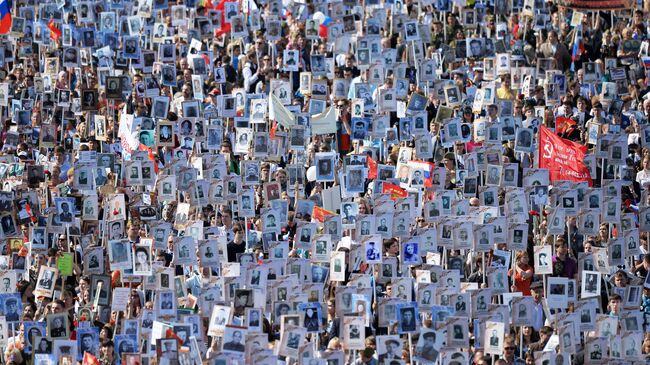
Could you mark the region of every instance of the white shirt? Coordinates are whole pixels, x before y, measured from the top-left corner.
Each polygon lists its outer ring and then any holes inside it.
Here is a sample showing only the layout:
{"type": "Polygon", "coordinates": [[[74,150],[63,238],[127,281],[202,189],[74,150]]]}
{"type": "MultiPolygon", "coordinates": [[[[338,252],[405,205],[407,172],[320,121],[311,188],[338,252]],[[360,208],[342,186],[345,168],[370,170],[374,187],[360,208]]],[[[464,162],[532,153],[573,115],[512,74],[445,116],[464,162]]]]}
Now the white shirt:
{"type": "Polygon", "coordinates": [[[253,74],[252,68],[252,64],[249,62],[244,66],[243,70],[244,84],[243,86],[246,92],[248,92],[249,87],[253,84],[257,82],[258,78],[258,74],[257,73],[253,74]]]}
{"type": "Polygon", "coordinates": [[[650,171],[646,172],[645,170],[642,170],[637,173],[636,177],[636,181],[643,187],[650,185],[650,171]]]}

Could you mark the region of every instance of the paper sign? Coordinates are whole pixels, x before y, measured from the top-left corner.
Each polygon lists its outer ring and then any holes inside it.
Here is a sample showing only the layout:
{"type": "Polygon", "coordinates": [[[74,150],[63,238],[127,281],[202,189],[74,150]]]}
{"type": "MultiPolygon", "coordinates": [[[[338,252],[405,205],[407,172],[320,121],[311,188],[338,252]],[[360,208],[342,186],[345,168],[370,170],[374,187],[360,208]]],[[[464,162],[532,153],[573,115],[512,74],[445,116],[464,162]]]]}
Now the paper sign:
{"type": "Polygon", "coordinates": [[[73,257],[71,253],[65,252],[60,255],[57,259],[57,267],[61,276],[72,276],[73,272],[73,257]]]}
{"type": "Polygon", "coordinates": [[[130,288],[115,288],[112,292],[112,311],[126,311],[129,297],[131,290],[130,288]]]}

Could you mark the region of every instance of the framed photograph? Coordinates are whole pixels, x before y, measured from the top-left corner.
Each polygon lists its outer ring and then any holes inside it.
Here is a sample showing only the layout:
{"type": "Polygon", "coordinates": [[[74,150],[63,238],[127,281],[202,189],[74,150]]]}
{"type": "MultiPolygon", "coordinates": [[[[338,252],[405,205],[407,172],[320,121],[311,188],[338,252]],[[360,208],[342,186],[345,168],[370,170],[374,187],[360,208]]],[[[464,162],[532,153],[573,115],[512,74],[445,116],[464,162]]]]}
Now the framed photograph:
{"type": "Polygon", "coordinates": [[[85,89],[81,91],[81,107],[82,111],[88,111],[97,110],[98,96],[98,91],[93,89],[85,89]]]}
{"type": "Polygon", "coordinates": [[[568,291],[568,278],[550,277],[547,280],[547,293],[546,297],[549,308],[566,308],[568,304],[568,299],[567,295],[568,291]]]}
{"type": "Polygon", "coordinates": [[[176,300],[175,296],[174,291],[170,290],[158,290],[156,297],[156,308],[158,316],[163,317],[168,317],[176,315],[176,300]]]}
{"type": "Polygon", "coordinates": [[[111,270],[124,269],[132,269],[132,257],[130,243],[126,240],[116,239],[118,240],[111,240],[108,242],[109,252],[109,259],[111,270]]]}
{"type": "Polygon", "coordinates": [[[552,274],[552,246],[548,245],[542,246],[534,246],[534,264],[535,272],[539,274],[552,274]]]}
{"type": "Polygon", "coordinates": [[[37,281],[37,284],[34,292],[36,296],[52,297],[54,290],[54,286],[58,277],[58,269],[53,267],[42,265],[40,269],[37,281]]]}
{"type": "Polygon", "coordinates": [[[601,278],[601,273],[596,271],[582,271],[581,282],[581,298],[586,298],[600,296],[601,278]]]}
{"type": "Polygon", "coordinates": [[[531,297],[525,296],[521,296],[517,297],[513,297],[511,302],[512,312],[512,325],[519,325],[523,326],[529,324],[534,318],[533,312],[534,310],[534,302],[531,297]]]}
{"type": "Polygon", "coordinates": [[[343,340],[349,348],[361,349],[364,345],[363,342],[365,338],[365,325],[364,321],[362,317],[343,317],[343,340]]]}
{"type": "Polygon", "coordinates": [[[179,344],[177,339],[172,338],[166,339],[160,339],[160,338],[156,340],[156,351],[159,357],[170,359],[174,360],[178,358],[178,348],[179,344]]]}
{"type": "Polygon", "coordinates": [[[285,49],[283,55],[283,60],[284,70],[287,71],[291,71],[296,72],[300,70],[298,68],[299,64],[299,54],[297,50],[291,50],[285,49]]]}
{"type": "Polygon", "coordinates": [[[170,102],[169,98],[163,97],[155,97],[153,103],[152,113],[152,117],[158,119],[167,119],[167,114],[169,110],[169,102],[170,102]]]}
{"type": "Polygon", "coordinates": [[[97,303],[97,305],[107,306],[110,304],[111,292],[111,280],[110,276],[106,275],[91,275],[91,293],[94,303],[97,303]]]}
{"type": "Polygon", "coordinates": [[[237,327],[228,325],[225,326],[223,343],[222,347],[222,351],[226,353],[238,353],[243,354],[245,350],[244,342],[246,333],[246,329],[242,327],[237,327]]]}
{"type": "Polygon", "coordinates": [[[68,326],[68,317],[67,313],[61,313],[59,314],[51,314],[47,316],[47,320],[48,336],[53,339],[69,339],[68,326]]]}
{"type": "Polygon", "coordinates": [[[398,333],[402,334],[415,332],[419,329],[417,324],[419,316],[418,315],[418,308],[414,304],[408,303],[398,303],[396,306],[396,310],[398,326],[398,333]]]}
{"type": "Polygon", "coordinates": [[[152,251],[152,246],[153,240],[148,238],[149,243],[142,242],[136,246],[134,251],[133,270],[133,275],[140,275],[147,276],[151,275],[152,268],[151,263],[152,258],[150,254],[152,251]]]}
{"type": "Polygon", "coordinates": [[[515,146],[515,150],[521,152],[529,152],[527,153],[533,152],[533,130],[528,128],[520,128],[516,130],[515,146]]]}
{"type": "Polygon", "coordinates": [[[185,237],[178,238],[174,245],[174,254],[175,260],[178,264],[183,265],[191,265],[196,263],[196,258],[195,241],[193,237],[183,236],[185,237]]]}
{"type": "Polygon", "coordinates": [[[444,88],[445,99],[446,101],[447,106],[451,107],[455,107],[460,105],[461,101],[460,94],[460,92],[456,86],[449,86],[444,88]]]}
{"type": "Polygon", "coordinates": [[[122,91],[123,87],[122,82],[122,78],[110,76],[106,78],[106,97],[109,99],[122,99],[122,91]]]}
{"type": "Polygon", "coordinates": [[[334,181],[335,168],[336,162],[336,155],[331,153],[316,153],[315,161],[316,163],[316,180],[322,182],[334,181]]]}
{"type": "Polygon", "coordinates": [[[84,272],[91,274],[103,274],[104,268],[104,249],[101,247],[90,247],[84,251],[84,272]]]}
{"type": "Polygon", "coordinates": [[[405,38],[406,42],[409,42],[419,40],[420,38],[418,23],[414,21],[410,22],[406,22],[403,24],[405,33],[405,38]]]}
{"type": "Polygon", "coordinates": [[[40,138],[40,145],[44,147],[53,147],[58,139],[56,132],[56,126],[52,124],[51,125],[47,124],[42,124],[41,126],[39,138],[40,138]]]}
{"type": "Polygon", "coordinates": [[[469,339],[468,332],[469,334],[468,323],[465,317],[448,317],[446,321],[447,335],[447,345],[451,347],[467,347],[469,343],[469,339]]]}
{"type": "MultiPolygon", "coordinates": [[[[70,357],[70,365],[73,364],[73,359],[75,359],[77,355],[77,341],[71,340],[63,340],[59,339],[53,341],[53,355],[55,359],[61,359],[64,357],[70,357]]],[[[60,360],[60,363],[63,364],[63,360],[60,360]]]]}

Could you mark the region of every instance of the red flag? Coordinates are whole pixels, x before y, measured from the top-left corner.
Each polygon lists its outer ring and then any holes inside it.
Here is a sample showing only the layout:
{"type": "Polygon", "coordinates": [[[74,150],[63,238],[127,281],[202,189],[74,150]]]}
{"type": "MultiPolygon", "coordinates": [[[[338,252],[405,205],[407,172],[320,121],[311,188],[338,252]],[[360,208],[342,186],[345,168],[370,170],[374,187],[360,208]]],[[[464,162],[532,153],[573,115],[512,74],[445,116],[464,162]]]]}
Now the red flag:
{"type": "Polygon", "coordinates": [[[32,222],[35,223],[39,220],[37,218],[33,213],[31,207],[32,206],[28,203],[25,203],[25,209],[32,222]]]}
{"type": "Polygon", "coordinates": [[[373,179],[377,178],[378,170],[378,163],[375,161],[369,156],[367,158],[368,175],[368,179],[373,179]]]}
{"type": "Polygon", "coordinates": [[[334,215],[334,213],[323,208],[316,206],[314,206],[312,214],[312,218],[322,223],[324,223],[325,219],[325,217],[330,215],[334,215]]]}
{"type": "Polygon", "coordinates": [[[176,339],[179,343],[179,345],[181,345],[183,344],[183,340],[171,329],[167,329],[166,332],[166,338],[172,338],[176,339]]]}
{"type": "Polygon", "coordinates": [[[277,123],[274,119],[273,124],[270,133],[270,137],[273,138],[275,138],[275,136],[277,129],[277,123]]]}
{"type": "Polygon", "coordinates": [[[573,119],[562,116],[558,116],[557,118],[556,116],[555,126],[555,130],[557,134],[561,134],[568,129],[571,125],[575,125],[576,123],[573,119]]]}
{"type": "Polygon", "coordinates": [[[210,59],[208,55],[206,54],[201,54],[201,56],[204,60],[206,64],[206,66],[208,66],[209,68],[210,63],[210,59]]]}
{"type": "Polygon", "coordinates": [[[219,37],[224,34],[230,32],[231,28],[231,25],[225,21],[225,6],[226,0],[220,0],[219,4],[215,5],[215,10],[220,11],[221,11],[221,28],[217,29],[215,32],[215,37],[219,37]]]}
{"type": "Polygon", "coordinates": [[[585,154],[587,150],[586,146],[564,139],[560,137],[542,125],[540,129],[539,154],[539,168],[545,168],[549,170],[551,182],[566,180],[565,181],[581,182],[586,181],[591,186],[593,182],[588,169],[584,162],[585,154]]]}
{"type": "Polygon", "coordinates": [[[62,34],[62,31],[58,28],[54,22],[54,19],[51,19],[48,24],[47,26],[50,31],[50,36],[54,41],[58,41],[62,34]]]}
{"type": "Polygon", "coordinates": [[[148,153],[148,159],[152,161],[154,161],[154,170],[156,174],[160,171],[159,170],[158,164],[153,153],[152,149],[145,145],[141,143],[140,142],[139,149],[142,151],[147,151],[148,153]]]}
{"type": "Polygon", "coordinates": [[[387,194],[387,192],[391,194],[391,200],[395,200],[399,198],[403,198],[408,196],[408,194],[405,189],[403,189],[397,185],[389,183],[384,182],[383,184],[383,188],[382,192],[387,194]]]}
{"type": "Polygon", "coordinates": [[[88,352],[84,352],[83,359],[83,365],[100,365],[100,364],[97,358],[92,354],[88,352]]]}

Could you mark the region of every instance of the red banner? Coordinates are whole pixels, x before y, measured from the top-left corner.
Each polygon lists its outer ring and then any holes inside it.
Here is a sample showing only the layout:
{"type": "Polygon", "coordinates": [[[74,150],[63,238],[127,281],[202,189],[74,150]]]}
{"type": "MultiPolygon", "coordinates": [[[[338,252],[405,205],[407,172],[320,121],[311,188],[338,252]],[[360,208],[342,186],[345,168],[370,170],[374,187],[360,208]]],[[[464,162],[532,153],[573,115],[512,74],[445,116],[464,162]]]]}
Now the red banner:
{"type": "Polygon", "coordinates": [[[369,156],[367,158],[368,175],[368,179],[375,179],[377,178],[378,168],[378,163],[375,161],[369,156]]]}
{"type": "Polygon", "coordinates": [[[557,0],[556,5],[575,9],[596,11],[605,10],[619,10],[632,9],[635,4],[635,0],[557,0]]]}
{"type": "Polygon", "coordinates": [[[384,182],[382,185],[383,185],[383,193],[387,193],[387,192],[391,194],[391,200],[395,200],[399,198],[403,198],[408,196],[408,194],[405,189],[402,189],[401,187],[397,185],[384,182]]]}
{"type": "Polygon", "coordinates": [[[316,206],[315,205],[312,214],[312,218],[322,223],[324,223],[325,219],[325,217],[331,215],[332,215],[336,214],[332,212],[320,207],[316,206]]]}
{"type": "Polygon", "coordinates": [[[84,352],[82,364],[85,365],[98,365],[100,364],[98,360],[93,354],[86,352],[84,352]]]}
{"type": "Polygon", "coordinates": [[[225,6],[226,0],[222,0],[216,5],[215,10],[221,11],[221,28],[217,29],[215,32],[215,37],[219,37],[224,34],[230,32],[231,28],[231,24],[226,22],[225,19],[225,6]]]}
{"type": "Polygon", "coordinates": [[[561,134],[568,129],[571,125],[575,125],[576,123],[573,119],[562,116],[558,116],[557,118],[556,116],[555,126],[556,124],[555,129],[556,133],[561,134]]]}
{"type": "Polygon", "coordinates": [[[53,18],[48,23],[47,27],[50,31],[50,37],[56,42],[61,37],[62,33],[62,32],[56,25],[53,18]]]}
{"type": "Polygon", "coordinates": [[[550,180],[552,182],[565,180],[566,181],[581,182],[585,181],[592,185],[592,180],[590,176],[589,170],[584,163],[584,157],[587,150],[586,146],[561,138],[544,126],[540,126],[540,131],[539,154],[539,168],[545,168],[549,170],[550,180]]]}

